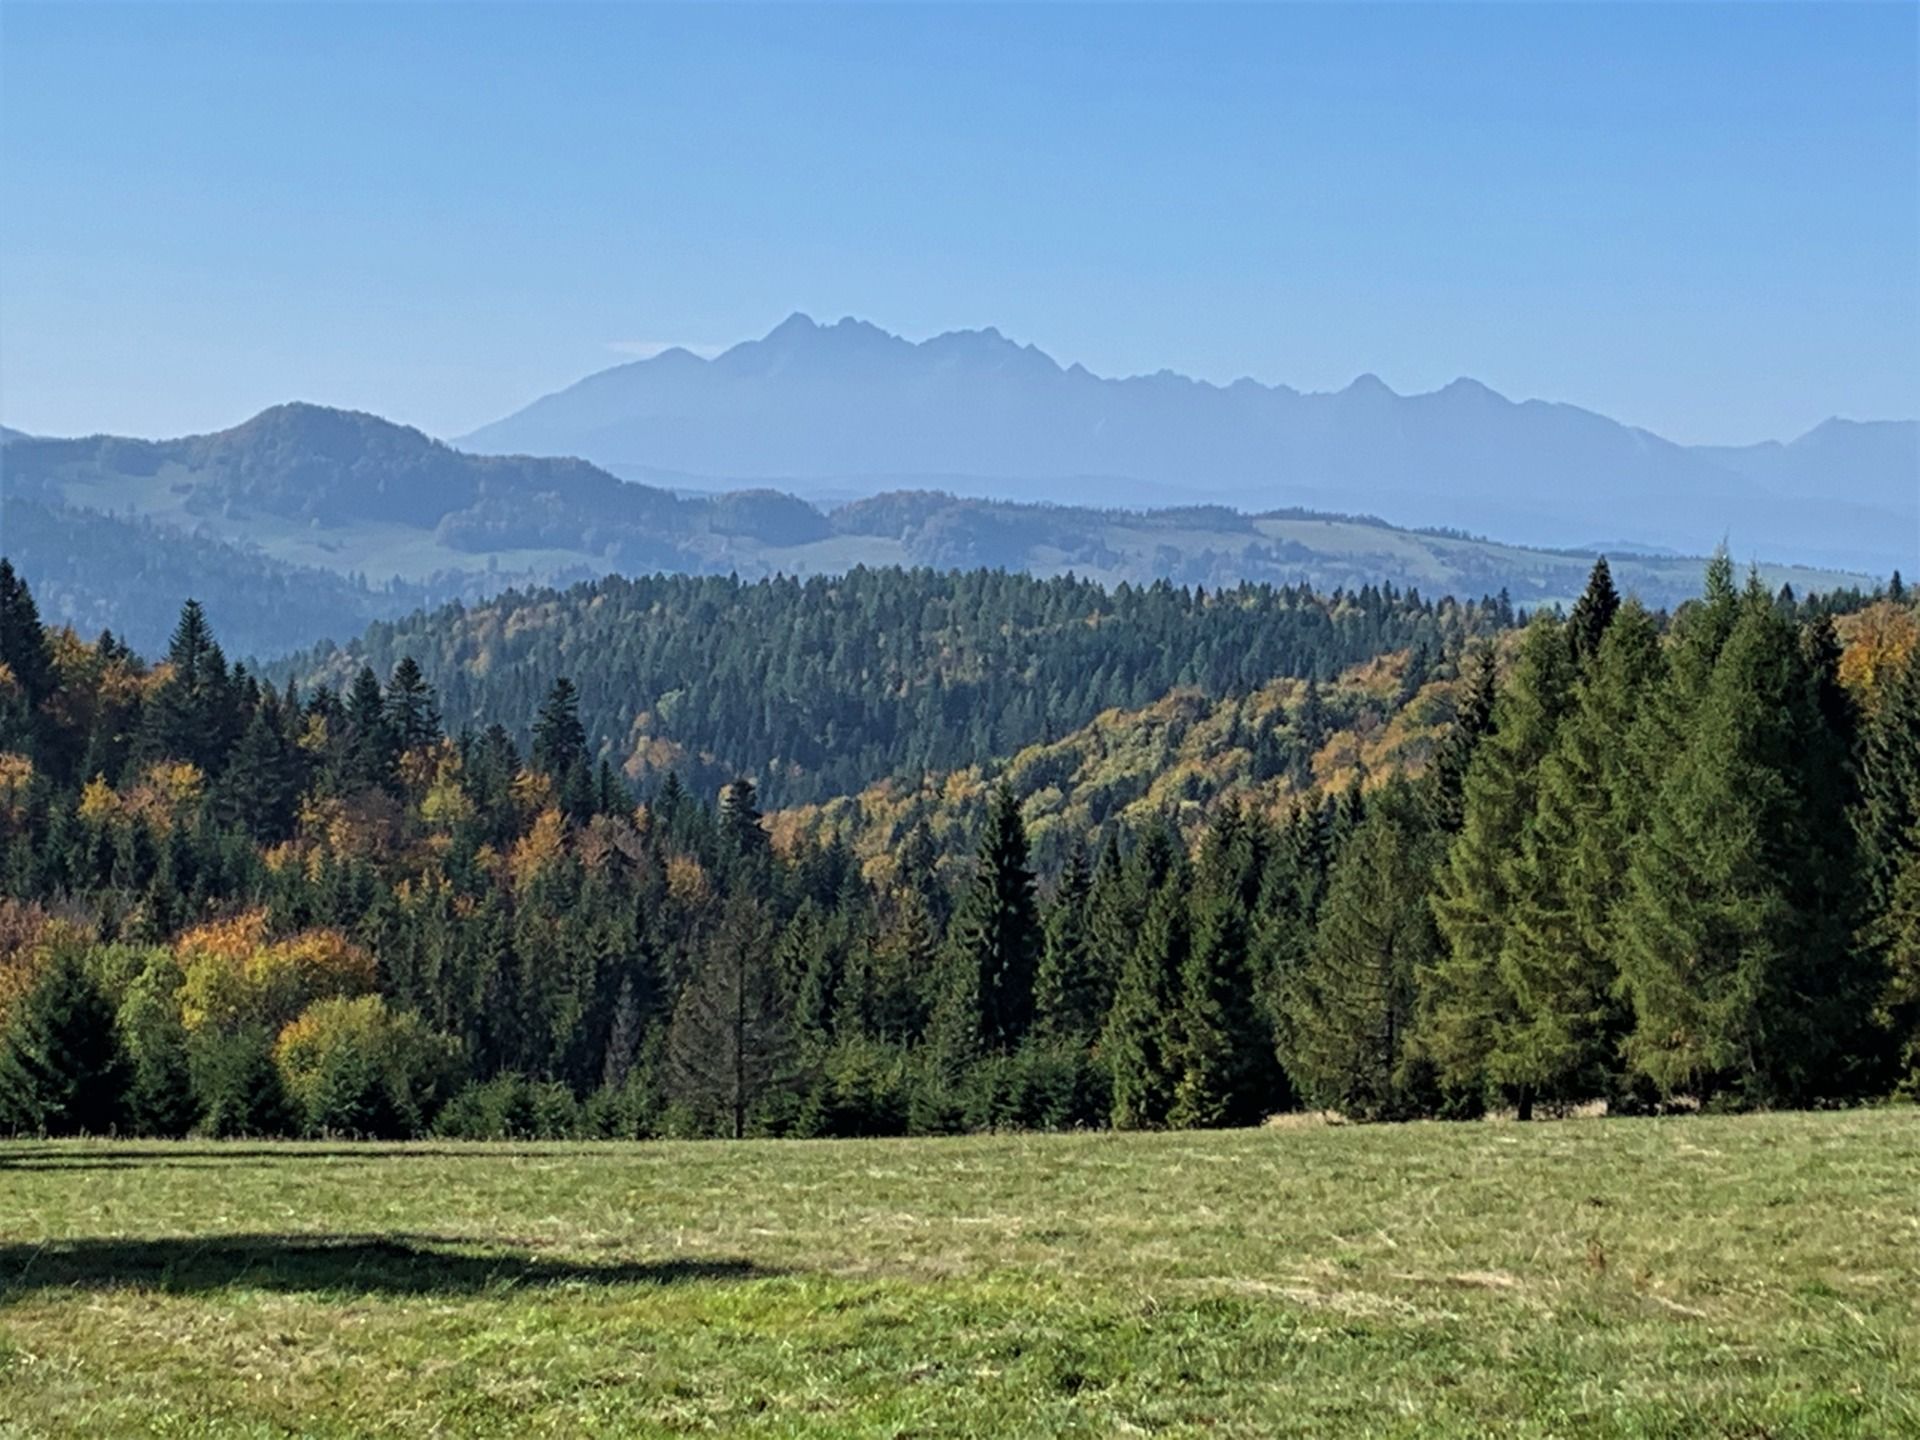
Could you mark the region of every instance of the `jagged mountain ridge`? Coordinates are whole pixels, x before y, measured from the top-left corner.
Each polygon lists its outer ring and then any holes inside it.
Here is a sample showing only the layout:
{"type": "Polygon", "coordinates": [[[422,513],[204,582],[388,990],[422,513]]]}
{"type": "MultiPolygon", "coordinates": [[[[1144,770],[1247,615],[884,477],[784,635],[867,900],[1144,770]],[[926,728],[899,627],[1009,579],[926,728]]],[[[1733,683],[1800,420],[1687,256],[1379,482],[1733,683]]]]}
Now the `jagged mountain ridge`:
{"type": "Polygon", "coordinates": [[[1687,447],[1570,404],[1510,399],[1469,378],[1426,394],[1398,395],[1372,374],[1335,393],[1305,393],[1244,378],[1225,387],[1171,373],[1109,379],[988,330],[951,332],[916,344],[851,317],[825,326],[797,313],[769,333],[705,360],[681,348],[600,371],[458,441],[478,451],[578,455],[626,473],[649,469],[846,494],[944,476],[946,488],[1065,503],[1223,503],[1254,511],[1292,505],[1387,514],[1402,524],[1463,526],[1531,545],[1564,545],[1631,527],[1634,541],[1699,553],[1725,537],[1746,553],[1885,570],[1920,551],[1920,425],[1832,419],[1796,441],[1744,447],[1687,447]]]}

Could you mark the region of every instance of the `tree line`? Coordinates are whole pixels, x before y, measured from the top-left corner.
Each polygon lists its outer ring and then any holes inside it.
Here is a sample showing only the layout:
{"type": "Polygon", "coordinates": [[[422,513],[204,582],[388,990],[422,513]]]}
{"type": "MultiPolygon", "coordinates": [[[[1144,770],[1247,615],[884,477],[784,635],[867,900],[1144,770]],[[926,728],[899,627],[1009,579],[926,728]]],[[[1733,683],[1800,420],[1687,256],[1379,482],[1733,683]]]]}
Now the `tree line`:
{"type": "Polygon", "coordinates": [[[924,826],[909,831],[879,878],[834,837],[773,846],[753,782],[734,777],[711,804],[669,772],[640,804],[594,746],[573,684],[555,680],[520,738],[499,723],[447,733],[437,692],[410,658],[304,694],[231,666],[190,601],[161,664],[42,625],[26,583],[0,561],[0,1129],[17,1133],[582,1135],[939,1133],[998,1127],[1240,1125],[1297,1105],[1374,1118],[1552,1110],[1603,1099],[1612,1110],[1834,1104],[1920,1088],[1920,677],[1912,602],[1895,580],[1842,647],[1830,607],[1744,586],[1720,556],[1701,596],[1668,621],[1616,596],[1603,561],[1570,615],[1541,614],[1498,644],[1456,636],[1444,659],[1464,672],[1458,714],[1423,771],[1301,797],[1279,818],[1225,800],[1191,839],[1163,820],[1103,826],[1038,876],[1018,794],[994,792],[969,865],[946,866],[924,826]]]}

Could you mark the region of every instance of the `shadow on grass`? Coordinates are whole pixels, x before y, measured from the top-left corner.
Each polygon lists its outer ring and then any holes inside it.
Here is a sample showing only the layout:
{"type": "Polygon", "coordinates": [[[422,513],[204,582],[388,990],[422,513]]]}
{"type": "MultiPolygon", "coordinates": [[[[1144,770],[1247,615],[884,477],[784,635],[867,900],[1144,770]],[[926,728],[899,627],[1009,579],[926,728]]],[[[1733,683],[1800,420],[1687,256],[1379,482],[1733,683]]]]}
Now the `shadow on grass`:
{"type": "Polygon", "coordinates": [[[182,1295],[238,1287],[273,1291],[374,1295],[453,1295],[579,1284],[602,1286],[648,1286],[761,1278],[780,1273],[741,1259],[699,1259],[638,1262],[581,1263],[516,1254],[473,1254],[475,1242],[457,1237],[399,1233],[327,1235],[254,1233],[219,1236],[100,1239],[0,1244],[0,1307],[38,1292],[63,1289],[100,1290],[134,1287],[182,1295]]]}
{"type": "Polygon", "coordinates": [[[347,1146],[233,1141],[178,1143],[160,1142],[151,1148],[76,1149],[31,1142],[0,1142],[0,1172],[112,1170],[150,1168],[208,1168],[227,1165],[342,1159],[383,1162],[413,1159],[552,1157],[554,1150],[522,1149],[496,1142],[487,1145],[408,1142],[369,1142],[347,1146]]]}

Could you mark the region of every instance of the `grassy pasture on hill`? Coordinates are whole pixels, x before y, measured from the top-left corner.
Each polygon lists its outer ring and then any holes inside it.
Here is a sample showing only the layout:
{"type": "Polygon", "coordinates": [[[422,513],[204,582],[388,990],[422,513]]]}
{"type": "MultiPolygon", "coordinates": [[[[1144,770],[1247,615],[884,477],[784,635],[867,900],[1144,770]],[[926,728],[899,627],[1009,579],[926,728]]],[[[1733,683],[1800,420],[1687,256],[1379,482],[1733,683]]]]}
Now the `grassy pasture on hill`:
{"type": "Polygon", "coordinates": [[[1295,1125],[1232,1133],[984,1137],[952,1140],[505,1146],[17,1143],[0,1146],[0,1434],[649,1434],[694,1432],[829,1435],[1899,1436],[1920,1434],[1920,1111],[1362,1128],[1295,1125]]]}

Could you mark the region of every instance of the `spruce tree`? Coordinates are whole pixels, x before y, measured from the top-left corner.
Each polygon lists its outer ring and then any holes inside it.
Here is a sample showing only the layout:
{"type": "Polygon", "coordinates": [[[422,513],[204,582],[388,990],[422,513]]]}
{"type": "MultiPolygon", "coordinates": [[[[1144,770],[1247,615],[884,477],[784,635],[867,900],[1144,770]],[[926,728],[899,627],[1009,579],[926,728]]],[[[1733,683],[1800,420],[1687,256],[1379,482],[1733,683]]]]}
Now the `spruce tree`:
{"type": "Polygon", "coordinates": [[[129,1070],[128,1117],[133,1128],[140,1134],[174,1138],[186,1134],[197,1117],[192,1085],[188,1034],[180,1018],[179,989],[184,979],[178,963],[170,951],[155,950],[139,975],[133,979],[119,1008],[117,1023],[129,1070]]]}
{"type": "Polygon", "coordinates": [[[704,950],[698,968],[676,1007],[668,1039],[668,1078],[671,1095],[700,1112],[718,1115],[727,1134],[741,1138],[754,1111],[788,1079],[796,1046],[773,954],[771,921],[763,904],[749,893],[738,892],[728,898],[718,926],[704,950]]]}
{"type": "Polygon", "coordinates": [[[1592,568],[1586,588],[1568,617],[1567,629],[1572,661],[1576,670],[1584,673],[1598,656],[1601,643],[1620,606],[1620,599],[1614,585],[1606,558],[1601,555],[1592,568]]]}
{"type": "Polygon", "coordinates": [[[1309,1104],[1364,1119],[1394,1118],[1411,1112],[1416,1096],[1417,1055],[1410,1043],[1418,975],[1431,964],[1439,946],[1425,892],[1434,866],[1433,845],[1418,807],[1405,795],[1389,795],[1374,805],[1339,855],[1305,963],[1287,978],[1281,999],[1292,1043],[1286,1057],[1294,1086],[1309,1104]]]}
{"type": "Polygon", "coordinates": [[[1460,694],[1451,725],[1437,747],[1425,780],[1426,802],[1433,825],[1447,835],[1458,831],[1463,821],[1465,776],[1476,749],[1493,728],[1494,707],[1498,692],[1496,659],[1492,646],[1482,645],[1463,661],[1460,694]]]}
{"type": "Polygon", "coordinates": [[[1622,920],[1621,973],[1636,1015],[1627,1055],[1662,1094],[1725,1097],[1742,1104],[1791,1103],[1843,1090],[1852,1082],[1844,1062],[1859,1050],[1864,975],[1848,943],[1853,917],[1848,894],[1851,840],[1845,821],[1845,755],[1837,738],[1824,734],[1816,678],[1792,629],[1764,594],[1751,589],[1689,715],[1685,743],[1660,787],[1648,831],[1634,850],[1622,920]]]}
{"type": "Polygon", "coordinates": [[[394,742],[402,753],[420,750],[440,737],[440,720],[432,687],[426,681],[419,665],[409,654],[401,658],[390,676],[385,697],[386,724],[394,742]]]}
{"type": "MultiPolygon", "coordinates": [[[[1462,825],[1439,872],[1432,906],[1446,948],[1423,979],[1421,1045],[1449,1086],[1469,1093],[1490,1079],[1489,1066],[1499,1029],[1516,1018],[1513,998],[1501,975],[1501,958],[1513,920],[1512,862],[1534,820],[1540,766],[1552,748],[1571,693],[1572,669],[1565,628],[1549,615],[1540,614],[1528,626],[1515,667],[1494,705],[1491,733],[1475,749],[1463,786],[1462,825]]],[[[1522,1085],[1517,1096],[1524,1115],[1532,1093],[1522,1085]]]]}
{"type": "Polygon", "coordinates": [[[1617,991],[1618,908],[1624,892],[1640,802],[1631,792],[1643,782],[1628,740],[1663,679],[1663,662],[1652,620],[1636,602],[1629,602],[1610,624],[1575,688],[1575,700],[1538,772],[1536,811],[1507,872],[1512,907],[1498,962],[1506,997],[1494,1026],[1487,1069],[1497,1085],[1555,1100],[1576,1100],[1613,1093],[1618,1048],[1627,1030],[1627,1014],[1617,991]]]}
{"type": "Polygon", "coordinates": [[[1144,923],[1123,967],[1101,1040],[1101,1054],[1112,1077],[1112,1124],[1118,1129],[1149,1129],[1166,1124],[1174,1104],[1179,1067],[1173,1021],[1192,940],[1184,868],[1171,871],[1148,901],[1144,923]]]}
{"type": "Polygon", "coordinates": [[[362,665],[349,691],[345,709],[347,725],[347,781],[355,787],[390,788],[395,784],[398,746],[388,718],[384,695],[371,667],[362,665]]]}
{"type": "Polygon", "coordinates": [[[74,946],[57,946],[38,980],[14,1008],[0,1041],[0,1127],[18,1133],[54,1135],[107,1134],[126,1120],[127,1068],[120,1047],[113,1009],[87,973],[81,953],[74,946]]]}
{"type": "Polygon", "coordinates": [[[23,751],[44,765],[41,742],[45,727],[39,708],[54,691],[58,679],[52,649],[28,586],[4,557],[0,557],[0,664],[11,674],[15,687],[0,715],[0,750],[23,751]]]}
{"type": "Polygon", "coordinates": [[[1035,983],[1036,1024],[1048,1037],[1087,1045],[1097,1035],[1108,1001],[1094,952],[1089,915],[1092,881],[1084,846],[1077,842],[1070,852],[1055,895],[1045,917],[1043,951],[1035,983]]]}
{"type": "Polygon", "coordinates": [[[1220,808],[1203,842],[1191,898],[1191,942],[1181,976],[1178,1006],[1172,1029],[1173,1058],[1178,1070],[1168,1123],[1181,1128],[1254,1123],[1276,1097],[1272,1081],[1273,1035],[1258,1003],[1253,954],[1253,914],[1266,857],[1265,831],[1231,803],[1220,808]]]}
{"type": "Polygon", "coordinates": [[[972,996],[972,1037],[987,1053],[1011,1051],[1033,1027],[1034,982],[1041,946],[1041,933],[1021,807],[1005,784],[997,788],[991,800],[986,828],[977,853],[975,872],[956,912],[950,936],[950,965],[958,992],[972,996]]]}
{"type": "Polygon", "coordinates": [[[587,764],[586,733],[580,717],[578,693],[569,677],[560,676],[554,682],[536,718],[533,729],[532,761],[537,768],[557,782],[563,782],[572,769],[587,764]]]}

